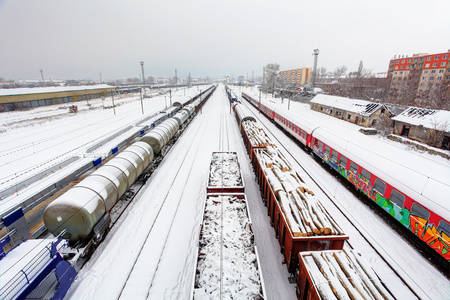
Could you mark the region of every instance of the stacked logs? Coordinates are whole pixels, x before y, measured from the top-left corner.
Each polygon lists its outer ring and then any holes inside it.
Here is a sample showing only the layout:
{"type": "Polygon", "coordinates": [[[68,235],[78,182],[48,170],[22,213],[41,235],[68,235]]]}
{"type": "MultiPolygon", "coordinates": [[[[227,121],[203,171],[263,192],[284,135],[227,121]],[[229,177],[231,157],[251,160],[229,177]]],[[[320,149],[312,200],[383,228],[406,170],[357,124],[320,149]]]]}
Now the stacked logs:
{"type": "Polygon", "coordinates": [[[313,193],[302,180],[283,156],[276,148],[268,146],[264,150],[256,151],[256,154],[263,167],[266,177],[276,197],[280,204],[294,237],[300,237],[326,235],[344,235],[343,231],[325,209],[322,203],[315,197],[313,193]]]}
{"type": "Polygon", "coordinates": [[[258,147],[273,146],[273,144],[262,128],[257,127],[254,121],[248,120],[242,122],[242,126],[243,126],[251,143],[253,147],[258,147]]]}
{"type": "Polygon", "coordinates": [[[341,251],[330,251],[306,253],[302,256],[305,263],[312,278],[314,284],[321,298],[325,300],[332,299],[350,299],[354,300],[373,299],[381,300],[386,299],[393,299],[381,283],[369,264],[358,251],[352,250],[351,251],[343,250],[341,251]]]}

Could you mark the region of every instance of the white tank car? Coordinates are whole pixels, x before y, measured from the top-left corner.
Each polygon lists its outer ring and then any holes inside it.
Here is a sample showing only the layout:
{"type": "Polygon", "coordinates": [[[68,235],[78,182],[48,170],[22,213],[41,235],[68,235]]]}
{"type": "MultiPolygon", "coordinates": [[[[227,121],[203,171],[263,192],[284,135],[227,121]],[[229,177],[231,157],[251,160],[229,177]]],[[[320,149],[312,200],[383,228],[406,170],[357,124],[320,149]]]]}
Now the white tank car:
{"type": "Polygon", "coordinates": [[[128,189],[131,184],[138,178],[153,159],[153,149],[145,142],[139,141],[130,146],[108,162],[65,193],[54,201],[49,204],[44,213],[44,222],[47,229],[56,236],[66,228],[68,235],[64,237],[71,241],[76,241],[88,237],[91,233],[94,227],[100,220],[114,205],[123,195],[128,189]]]}

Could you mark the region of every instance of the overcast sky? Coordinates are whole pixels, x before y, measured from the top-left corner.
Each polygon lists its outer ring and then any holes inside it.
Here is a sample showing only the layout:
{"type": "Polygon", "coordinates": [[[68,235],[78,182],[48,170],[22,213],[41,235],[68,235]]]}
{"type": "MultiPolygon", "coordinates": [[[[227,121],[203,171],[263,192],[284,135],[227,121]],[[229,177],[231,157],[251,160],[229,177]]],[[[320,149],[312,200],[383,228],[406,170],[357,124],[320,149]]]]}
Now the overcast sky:
{"type": "Polygon", "coordinates": [[[140,77],[140,61],[144,61],[145,76],[173,76],[176,68],[180,77],[188,76],[222,78],[227,74],[236,76],[262,75],[262,67],[270,63],[278,63],[281,70],[313,66],[313,50],[319,48],[318,67],[326,67],[329,72],[342,65],[346,65],[349,71],[357,70],[360,61],[364,61],[364,67],[375,72],[386,72],[390,59],[395,55],[411,55],[415,53],[441,53],[450,50],[450,0],[294,0],[290,1],[262,0],[189,0],[9,0],[0,0],[0,77],[7,79],[40,79],[39,69],[43,69],[46,79],[80,79],[87,78],[99,80],[99,72],[104,79],[140,77]]]}

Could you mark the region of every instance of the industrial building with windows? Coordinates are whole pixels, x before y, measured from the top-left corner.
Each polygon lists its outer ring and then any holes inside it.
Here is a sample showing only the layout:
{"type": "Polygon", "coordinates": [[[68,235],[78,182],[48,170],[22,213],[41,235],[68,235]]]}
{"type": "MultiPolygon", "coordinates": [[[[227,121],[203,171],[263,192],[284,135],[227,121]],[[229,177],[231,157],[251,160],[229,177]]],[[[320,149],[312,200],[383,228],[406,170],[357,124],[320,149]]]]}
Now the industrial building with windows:
{"type": "Polygon", "coordinates": [[[52,87],[26,88],[4,89],[0,89],[0,112],[18,110],[42,106],[59,104],[99,98],[113,94],[116,92],[116,88],[105,84],[100,85],[84,86],[52,87]]]}

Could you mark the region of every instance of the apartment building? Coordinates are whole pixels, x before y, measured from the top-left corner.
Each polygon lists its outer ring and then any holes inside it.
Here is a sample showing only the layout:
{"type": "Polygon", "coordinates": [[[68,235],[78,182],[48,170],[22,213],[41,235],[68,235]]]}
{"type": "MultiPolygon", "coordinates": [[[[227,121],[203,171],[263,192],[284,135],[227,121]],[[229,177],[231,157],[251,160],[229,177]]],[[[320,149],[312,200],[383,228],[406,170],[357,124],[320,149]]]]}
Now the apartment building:
{"type": "Polygon", "coordinates": [[[312,69],[310,68],[297,68],[299,69],[294,69],[282,71],[279,73],[281,81],[286,84],[293,84],[297,86],[301,86],[309,84],[311,80],[312,73],[312,69]]]}
{"type": "Polygon", "coordinates": [[[388,72],[388,79],[390,83],[390,88],[396,90],[401,93],[408,93],[412,96],[420,97],[427,93],[433,92],[441,87],[443,83],[447,83],[450,82],[450,49],[448,52],[433,54],[423,53],[415,54],[410,57],[400,56],[390,60],[388,72]]]}

